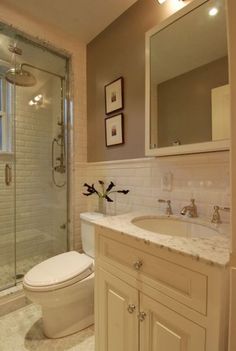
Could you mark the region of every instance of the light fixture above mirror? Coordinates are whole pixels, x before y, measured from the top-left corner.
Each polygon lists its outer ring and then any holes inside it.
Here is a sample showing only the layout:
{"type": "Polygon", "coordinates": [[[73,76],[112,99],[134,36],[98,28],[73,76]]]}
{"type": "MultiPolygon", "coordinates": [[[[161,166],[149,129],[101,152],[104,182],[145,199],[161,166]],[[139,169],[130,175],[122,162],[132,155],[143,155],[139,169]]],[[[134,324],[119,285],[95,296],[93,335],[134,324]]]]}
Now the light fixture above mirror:
{"type": "MultiPolygon", "coordinates": [[[[166,0],[158,0],[156,1],[160,4],[163,4],[166,0]]],[[[184,0],[177,0],[180,1],[186,1],[184,0]]]]}

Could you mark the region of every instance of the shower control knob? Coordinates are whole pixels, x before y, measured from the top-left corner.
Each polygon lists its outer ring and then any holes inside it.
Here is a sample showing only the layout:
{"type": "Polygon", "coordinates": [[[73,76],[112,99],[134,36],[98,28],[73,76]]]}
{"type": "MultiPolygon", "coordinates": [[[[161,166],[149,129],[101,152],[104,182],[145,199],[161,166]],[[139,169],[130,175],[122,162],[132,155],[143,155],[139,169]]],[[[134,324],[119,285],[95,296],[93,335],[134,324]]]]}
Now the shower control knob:
{"type": "Polygon", "coordinates": [[[135,270],[139,271],[141,268],[143,264],[142,260],[138,260],[133,263],[133,268],[134,266],[135,270]]]}
{"type": "Polygon", "coordinates": [[[136,307],[134,304],[129,304],[127,308],[128,312],[131,314],[135,311],[136,307]]]}

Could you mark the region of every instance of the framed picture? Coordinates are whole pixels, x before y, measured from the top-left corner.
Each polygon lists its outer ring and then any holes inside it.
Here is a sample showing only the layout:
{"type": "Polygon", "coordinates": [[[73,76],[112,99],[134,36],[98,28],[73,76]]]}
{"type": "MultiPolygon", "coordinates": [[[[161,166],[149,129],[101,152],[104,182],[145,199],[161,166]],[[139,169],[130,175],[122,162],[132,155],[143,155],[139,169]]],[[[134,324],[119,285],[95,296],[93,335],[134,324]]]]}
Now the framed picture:
{"type": "Polygon", "coordinates": [[[108,114],[112,112],[117,111],[123,108],[123,78],[121,77],[105,86],[105,110],[106,114],[108,114]]]}
{"type": "Polygon", "coordinates": [[[115,145],[123,144],[124,143],[124,139],[123,134],[124,136],[123,125],[123,114],[119,114],[114,116],[106,118],[105,121],[105,129],[106,145],[107,147],[115,145]]]}

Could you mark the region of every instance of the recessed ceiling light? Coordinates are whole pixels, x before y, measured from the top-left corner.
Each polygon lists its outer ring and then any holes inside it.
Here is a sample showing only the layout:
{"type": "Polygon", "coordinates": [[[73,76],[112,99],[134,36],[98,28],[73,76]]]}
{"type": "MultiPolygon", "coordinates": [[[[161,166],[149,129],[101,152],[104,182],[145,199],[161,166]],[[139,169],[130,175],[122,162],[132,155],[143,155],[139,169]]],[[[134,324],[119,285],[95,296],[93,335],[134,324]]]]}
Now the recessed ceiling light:
{"type": "Polygon", "coordinates": [[[217,14],[219,10],[215,7],[214,7],[209,10],[209,14],[210,16],[214,16],[217,15],[217,14]]]}

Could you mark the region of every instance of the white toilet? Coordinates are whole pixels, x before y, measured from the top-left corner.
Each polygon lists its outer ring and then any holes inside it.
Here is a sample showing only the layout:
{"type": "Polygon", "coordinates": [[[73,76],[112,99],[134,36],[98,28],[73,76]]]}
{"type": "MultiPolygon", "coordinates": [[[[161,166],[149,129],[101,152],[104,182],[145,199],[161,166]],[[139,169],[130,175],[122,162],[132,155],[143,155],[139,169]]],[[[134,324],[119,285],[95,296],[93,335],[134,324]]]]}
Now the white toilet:
{"type": "Polygon", "coordinates": [[[75,251],[67,252],[56,256],[46,260],[32,268],[24,277],[23,284],[26,296],[32,301],[41,305],[42,309],[42,316],[45,335],[50,338],[59,338],[76,332],[92,324],[94,320],[94,228],[93,221],[103,216],[101,213],[87,213],[80,214],[81,220],[81,232],[82,244],[84,253],[81,254],[75,251]]]}

